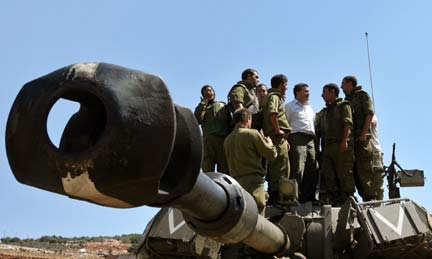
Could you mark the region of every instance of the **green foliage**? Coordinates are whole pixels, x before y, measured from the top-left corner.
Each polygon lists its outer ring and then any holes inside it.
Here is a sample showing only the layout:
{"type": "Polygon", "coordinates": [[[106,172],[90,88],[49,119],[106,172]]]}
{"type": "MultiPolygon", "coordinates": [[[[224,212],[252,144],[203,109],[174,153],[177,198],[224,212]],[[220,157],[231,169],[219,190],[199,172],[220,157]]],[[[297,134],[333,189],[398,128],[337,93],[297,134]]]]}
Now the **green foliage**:
{"type": "Polygon", "coordinates": [[[17,237],[4,237],[6,238],[1,238],[2,243],[6,244],[10,244],[19,243],[21,240],[17,237]]]}
{"type": "Polygon", "coordinates": [[[124,243],[133,244],[137,244],[140,239],[141,235],[142,234],[129,234],[127,235],[123,235],[116,240],[118,240],[124,243]]]}

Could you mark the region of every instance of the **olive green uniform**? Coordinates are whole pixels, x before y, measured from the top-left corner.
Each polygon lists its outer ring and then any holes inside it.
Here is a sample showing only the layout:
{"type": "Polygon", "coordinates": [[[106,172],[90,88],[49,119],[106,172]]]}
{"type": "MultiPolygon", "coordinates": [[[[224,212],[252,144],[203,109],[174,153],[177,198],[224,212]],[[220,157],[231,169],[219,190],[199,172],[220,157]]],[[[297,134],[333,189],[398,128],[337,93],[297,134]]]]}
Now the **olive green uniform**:
{"type": "Polygon", "coordinates": [[[325,123],[324,132],[325,130],[325,145],[323,155],[321,171],[323,176],[324,176],[327,190],[331,193],[342,193],[346,197],[353,194],[355,191],[355,187],[353,173],[353,169],[354,157],[352,145],[352,138],[349,138],[348,149],[346,152],[340,152],[339,148],[342,140],[345,125],[347,124],[352,128],[353,123],[352,118],[352,110],[348,102],[338,98],[333,104],[327,104],[326,112],[324,117],[325,123]]]}
{"type": "Polygon", "coordinates": [[[267,175],[269,198],[269,203],[275,203],[279,198],[279,181],[283,178],[289,179],[290,173],[290,168],[288,150],[288,142],[286,137],[291,130],[291,128],[287,120],[283,96],[279,89],[275,88],[268,89],[269,90],[264,103],[263,110],[263,125],[262,129],[265,136],[269,136],[272,140],[277,150],[277,156],[275,160],[269,161],[267,169],[268,173],[267,175]],[[277,135],[271,121],[270,114],[276,114],[280,129],[285,132],[285,136],[281,136],[277,135]]]}
{"type": "Polygon", "coordinates": [[[251,111],[252,115],[252,128],[260,130],[261,124],[258,117],[257,117],[259,109],[259,101],[256,95],[255,87],[246,80],[243,80],[236,83],[231,89],[228,95],[228,99],[229,103],[233,105],[242,104],[244,108],[246,108],[251,111]]]}
{"type": "Polygon", "coordinates": [[[355,161],[354,168],[354,174],[356,182],[356,186],[359,192],[359,195],[366,201],[377,198],[374,184],[373,161],[373,151],[370,139],[370,131],[369,129],[366,135],[366,141],[361,141],[357,139],[361,134],[366,116],[374,114],[372,102],[368,94],[364,91],[363,91],[361,86],[356,86],[345,99],[351,103],[353,110],[354,137],[355,141],[354,146],[355,161]]]}
{"type": "Polygon", "coordinates": [[[217,172],[228,173],[228,168],[225,156],[223,144],[225,138],[229,132],[229,121],[227,121],[227,117],[223,108],[225,105],[223,102],[202,100],[196,108],[194,114],[199,124],[201,124],[203,136],[203,146],[204,150],[202,168],[203,172],[214,172],[217,164],[217,172]]]}
{"type": "Polygon", "coordinates": [[[324,204],[330,204],[330,195],[327,190],[325,182],[325,178],[321,172],[323,156],[323,152],[325,145],[325,117],[327,109],[328,108],[324,108],[317,113],[316,113],[314,122],[315,134],[315,141],[316,159],[318,163],[318,174],[319,178],[318,182],[319,188],[319,197],[320,201],[324,204]]]}
{"type": "Polygon", "coordinates": [[[264,215],[265,203],[265,198],[264,179],[266,172],[262,165],[262,159],[263,157],[268,160],[273,160],[276,156],[276,148],[265,141],[260,133],[256,130],[241,126],[234,129],[226,138],[224,144],[225,152],[227,159],[230,175],[236,179],[242,187],[252,195],[256,201],[259,213],[264,215]]]}
{"type": "Polygon", "coordinates": [[[316,160],[317,160],[319,165],[323,164],[322,163],[322,152],[324,148],[325,144],[325,118],[326,108],[324,108],[317,113],[316,113],[314,121],[315,135],[315,140],[316,160]]]}

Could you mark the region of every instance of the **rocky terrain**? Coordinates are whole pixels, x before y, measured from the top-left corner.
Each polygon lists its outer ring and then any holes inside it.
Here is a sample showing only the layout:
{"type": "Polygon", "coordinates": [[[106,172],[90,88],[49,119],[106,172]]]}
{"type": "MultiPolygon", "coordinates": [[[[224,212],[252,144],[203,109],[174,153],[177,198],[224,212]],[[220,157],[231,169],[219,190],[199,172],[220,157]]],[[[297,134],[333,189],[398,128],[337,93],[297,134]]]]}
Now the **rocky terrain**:
{"type": "Polygon", "coordinates": [[[127,252],[132,244],[126,244],[118,240],[112,239],[102,239],[104,240],[81,243],[78,245],[72,242],[63,244],[63,249],[58,249],[55,251],[44,248],[34,248],[16,245],[0,244],[0,259],[50,259],[54,258],[63,259],[73,259],[77,258],[88,259],[97,259],[106,258],[110,259],[119,258],[135,258],[127,252]]]}

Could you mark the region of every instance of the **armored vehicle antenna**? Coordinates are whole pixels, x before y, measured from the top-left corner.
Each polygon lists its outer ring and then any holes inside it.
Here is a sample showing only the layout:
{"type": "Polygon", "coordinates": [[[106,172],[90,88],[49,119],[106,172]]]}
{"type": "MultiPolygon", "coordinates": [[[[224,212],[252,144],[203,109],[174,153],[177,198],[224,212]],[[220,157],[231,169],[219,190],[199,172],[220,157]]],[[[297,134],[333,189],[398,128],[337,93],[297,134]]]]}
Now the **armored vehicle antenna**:
{"type": "Polygon", "coordinates": [[[368,60],[369,74],[370,78],[371,90],[372,99],[374,106],[373,104],[373,109],[376,110],[374,96],[374,92],[372,76],[371,63],[370,58],[370,54],[368,40],[368,32],[365,32],[366,42],[367,50],[368,60]]]}

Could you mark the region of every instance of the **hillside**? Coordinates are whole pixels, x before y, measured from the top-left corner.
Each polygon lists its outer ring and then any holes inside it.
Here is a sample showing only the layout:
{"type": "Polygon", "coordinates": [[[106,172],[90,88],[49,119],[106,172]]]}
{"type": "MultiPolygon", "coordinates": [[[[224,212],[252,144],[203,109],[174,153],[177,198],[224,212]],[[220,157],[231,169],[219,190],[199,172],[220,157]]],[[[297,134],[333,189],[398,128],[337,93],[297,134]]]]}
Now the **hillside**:
{"type": "Polygon", "coordinates": [[[1,239],[0,250],[0,259],[10,259],[15,258],[30,259],[75,258],[91,259],[102,258],[115,258],[119,255],[128,255],[136,246],[140,238],[140,234],[131,234],[122,236],[108,237],[89,237],[67,238],[56,236],[46,236],[36,239],[23,239],[6,237],[1,239]]]}

